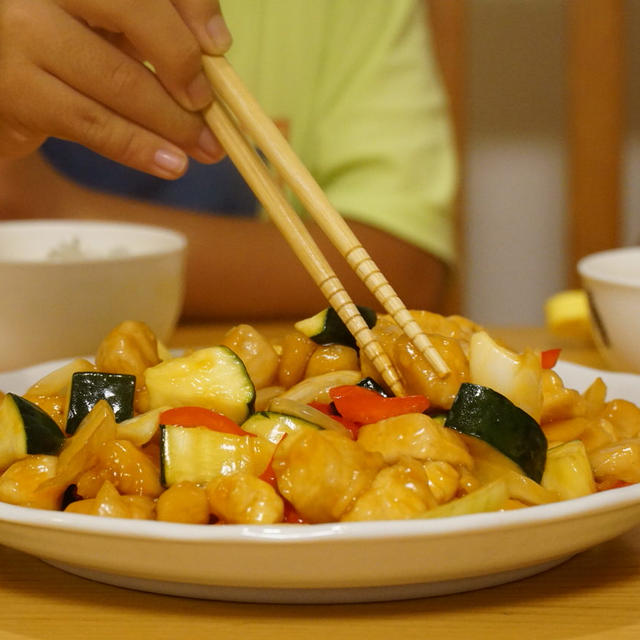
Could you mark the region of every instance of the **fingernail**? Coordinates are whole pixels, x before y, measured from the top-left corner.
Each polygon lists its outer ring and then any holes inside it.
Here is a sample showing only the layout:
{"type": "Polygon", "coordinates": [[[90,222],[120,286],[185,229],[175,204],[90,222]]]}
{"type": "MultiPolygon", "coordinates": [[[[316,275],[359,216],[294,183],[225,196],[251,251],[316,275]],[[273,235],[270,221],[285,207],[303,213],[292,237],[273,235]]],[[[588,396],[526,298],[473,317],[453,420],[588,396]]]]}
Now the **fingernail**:
{"type": "Polygon", "coordinates": [[[187,157],[182,152],[164,149],[159,149],[154,156],[154,162],[157,168],[160,170],[159,173],[164,175],[164,177],[179,177],[184,171],[187,164],[187,157]]]}
{"type": "Polygon", "coordinates": [[[192,106],[196,110],[200,110],[210,103],[213,98],[211,87],[206,77],[203,72],[200,72],[189,85],[187,88],[187,94],[192,106]]]}
{"type": "Polygon", "coordinates": [[[210,20],[206,27],[207,32],[211,39],[217,54],[222,54],[226,52],[232,44],[232,37],[221,14],[216,14],[210,20]]]}
{"type": "Polygon", "coordinates": [[[214,162],[220,160],[224,155],[224,151],[216,138],[208,128],[204,128],[201,133],[198,140],[198,147],[204,154],[214,162]]]}

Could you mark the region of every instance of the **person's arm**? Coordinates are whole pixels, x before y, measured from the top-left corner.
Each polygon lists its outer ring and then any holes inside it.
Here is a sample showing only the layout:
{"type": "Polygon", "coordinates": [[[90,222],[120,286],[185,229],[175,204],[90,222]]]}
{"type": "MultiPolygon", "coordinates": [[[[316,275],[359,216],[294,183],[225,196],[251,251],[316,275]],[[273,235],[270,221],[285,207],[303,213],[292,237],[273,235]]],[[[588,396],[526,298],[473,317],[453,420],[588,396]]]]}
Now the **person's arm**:
{"type": "Polygon", "coordinates": [[[316,79],[318,108],[310,132],[313,143],[306,146],[308,157],[303,159],[335,207],[348,219],[375,227],[437,256],[452,266],[456,262],[453,207],[457,184],[457,161],[446,97],[425,23],[425,3],[421,0],[368,0],[365,11],[356,3],[332,3],[332,18],[326,32],[322,54],[323,66],[316,79]]]}
{"type": "MultiPolygon", "coordinates": [[[[273,225],[259,220],[192,213],[90,191],[62,178],[37,153],[19,161],[0,161],[0,217],[9,218],[102,218],[162,225],[186,233],[189,242],[187,276],[187,294],[184,312],[185,319],[249,320],[276,318],[299,319],[314,313],[327,305],[317,287],[273,225]]],[[[444,265],[429,253],[370,226],[355,222],[349,224],[409,308],[437,309],[440,302],[445,271],[444,265]]],[[[309,224],[310,230],[356,303],[377,306],[374,299],[315,225],[309,224]]]]}
{"type": "Polygon", "coordinates": [[[223,157],[222,149],[205,125],[199,111],[211,101],[212,93],[201,66],[202,52],[213,54],[225,52],[231,41],[216,0],[57,0],[0,0],[0,157],[22,157],[35,150],[49,135],[77,142],[117,162],[163,178],[177,178],[185,172],[189,155],[206,164],[223,157]],[[145,64],[156,69],[153,74],[145,64]]]}

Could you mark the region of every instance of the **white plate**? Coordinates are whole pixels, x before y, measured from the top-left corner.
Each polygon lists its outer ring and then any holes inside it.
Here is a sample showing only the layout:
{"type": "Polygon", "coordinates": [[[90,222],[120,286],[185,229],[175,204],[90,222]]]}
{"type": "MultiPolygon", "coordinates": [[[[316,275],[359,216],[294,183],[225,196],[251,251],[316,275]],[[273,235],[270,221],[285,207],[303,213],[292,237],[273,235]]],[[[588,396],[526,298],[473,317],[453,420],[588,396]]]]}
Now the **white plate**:
{"type": "MultiPolygon", "coordinates": [[[[640,523],[640,484],[568,501],[501,513],[489,513],[430,520],[304,525],[242,526],[207,526],[102,518],[18,507],[0,503],[0,543],[33,555],[64,570],[102,582],[159,593],[212,599],[257,602],[304,603],[353,602],[402,599],[459,592],[512,581],[545,570],[588,548],[619,535],[640,523]]],[[[583,390],[599,374],[609,386],[609,396],[640,401],[640,376],[613,374],[561,363],[556,368],[568,385],[583,390]]],[[[53,367],[51,363],[0,376],[0,389],[19,393],[53,367]]]]}

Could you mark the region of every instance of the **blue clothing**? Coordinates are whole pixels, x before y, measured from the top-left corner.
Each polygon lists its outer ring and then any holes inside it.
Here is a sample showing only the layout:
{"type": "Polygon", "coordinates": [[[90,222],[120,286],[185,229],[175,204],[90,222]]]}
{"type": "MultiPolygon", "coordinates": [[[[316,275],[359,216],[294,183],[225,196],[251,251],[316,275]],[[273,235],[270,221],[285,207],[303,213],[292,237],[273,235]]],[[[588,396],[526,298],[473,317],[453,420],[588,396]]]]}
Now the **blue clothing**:
{"type": "Polygon", "coordinates": [[[229,214],[239,216],[255,216],[258,209],[256,199],[228,157],[215,165],[203,165],[191,159],[187,174],[174,181],[164,180],[124,166],[103,157],[75,143],[50,138],[41,146],[41,151],[48,161],[62,174],[87,187],[101,191],[153,202],[164,205],[201,212],[229,214]]]}

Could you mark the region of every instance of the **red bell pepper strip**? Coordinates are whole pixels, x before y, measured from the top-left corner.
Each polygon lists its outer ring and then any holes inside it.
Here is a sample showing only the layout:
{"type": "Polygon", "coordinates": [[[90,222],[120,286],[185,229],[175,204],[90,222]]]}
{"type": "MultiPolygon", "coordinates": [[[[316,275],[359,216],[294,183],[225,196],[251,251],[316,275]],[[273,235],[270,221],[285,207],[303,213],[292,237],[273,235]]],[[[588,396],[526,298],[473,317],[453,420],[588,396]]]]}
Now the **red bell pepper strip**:
{"type": "Polygon", "coordinates": [[[612,489],[615,488],[620,488],[624,487],[629,486],[634,483],[632,483],[620,480],[619,480],[611,487],[612,489]]]}
{"type": "Polygon", "coordinates": [[[309,524],[296,510],[290,502],[284,499],[284,509],[283,522],[294,524],[309,524]]]}
{"type": "Polygon", "coordinates": [[[258,478],[269,484],[273,487],[277,489],[277,480],[272,465],[271,461],[269,461],[268,465],[258,478]]]}
{"type": "Polygon", "coordinates": [[[410,413],[422,413],[430,406],[429,400],[424,395],[415,395],[400,397],[385,397],[374,391],[355,385],[342,385],[329,390],[329,394],[337,410],[344,419],[363,424],[371,424],[395,416],[410,413]]]}
{"type": "Polygon", "coordinates": [[[243,430],[231,419],[221,414],[209,409],[193,406],[188,406],[169,409],[161,413],[159,417],[159,423],[167,425],[176,425],[184,427],[204,427],[218,432],[244,436],[248,436],[252,435],[243,430]]]}
{"type": "Polygon", "coordinates": [[[561,351],[560,347],[555,349],[549,349],[541,352],[541,365],[543,369],[552,369],[557,363],[561,351]]]}
{"type": "Polygon", "coordinates": [[[611,478],[605,478],[604,480],[596,484],[597,491],[601,492],[624,487],[629,486],[634,483],[628,482],[611,478]]]}

